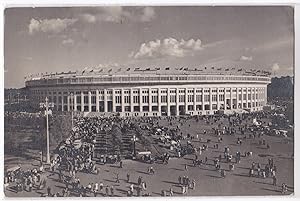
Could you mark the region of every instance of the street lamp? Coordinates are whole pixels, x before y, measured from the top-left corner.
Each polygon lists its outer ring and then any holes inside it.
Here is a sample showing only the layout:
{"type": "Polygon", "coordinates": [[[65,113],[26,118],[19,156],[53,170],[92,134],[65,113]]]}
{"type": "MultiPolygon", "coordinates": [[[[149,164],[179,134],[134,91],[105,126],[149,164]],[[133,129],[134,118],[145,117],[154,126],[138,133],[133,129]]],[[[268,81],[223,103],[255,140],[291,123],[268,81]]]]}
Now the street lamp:
{"type": "Polygon", "coordinates": [[[47,163],[50,164],[50,149],[49,140],[50,142],[49,135],[49,120],[48,118],[49,108],[53,108],[54,107],[54,103],[51,102],[50,104],[48,101],[48,97],[46,97],[44,103],[40,103],[40,107],[41,109],[45,109],[46,117],[46,127],[47,143],[47,163]]]}
{"type": "Polygon", "coordinates": [[[133,141],[133,156],[136,157],[136,141],[139,139],[135,136],[137,135],[133,135],[133,138],[130,139],[133,141]]]}

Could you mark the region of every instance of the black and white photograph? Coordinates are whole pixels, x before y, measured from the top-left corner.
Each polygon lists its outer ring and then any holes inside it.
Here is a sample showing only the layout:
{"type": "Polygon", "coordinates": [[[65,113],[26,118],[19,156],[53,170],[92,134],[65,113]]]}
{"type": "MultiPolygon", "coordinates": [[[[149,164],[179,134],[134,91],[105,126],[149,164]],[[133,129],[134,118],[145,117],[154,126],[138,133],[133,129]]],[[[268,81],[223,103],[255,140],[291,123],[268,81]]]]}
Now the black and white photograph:
{"type": "Polygon", "coordinates": [[[4,196],[9,197],[177,197],[204,196],[279,196],[283,198],[294,195],[294,98],[295,46],[294,5],[171,5],[165,6],[129,5],[25,6],[7,6],[4,10],[4,112],[4,158],[3,172],[4,196]]]}

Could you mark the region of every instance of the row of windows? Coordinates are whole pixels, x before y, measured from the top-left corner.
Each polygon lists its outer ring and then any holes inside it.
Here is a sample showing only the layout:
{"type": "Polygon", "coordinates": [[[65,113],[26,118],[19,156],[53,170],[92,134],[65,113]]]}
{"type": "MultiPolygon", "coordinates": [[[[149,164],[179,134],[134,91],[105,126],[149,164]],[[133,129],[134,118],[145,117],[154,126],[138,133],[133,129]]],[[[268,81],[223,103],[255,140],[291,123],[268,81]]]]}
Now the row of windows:
{"type": "Polygon", "coordinates": [[[81,83],[102,82],[118,82],[139,81],[166,81],[171,80],[169,81],[176,80],[225,80],[230,81],[228,80],[245,81],[262,81],[269,82],[271,78],[256,77],[234,76],[206,76],[200,75],[202,76],[160,76],[142,77],[144,76],[136,77],[123,77],[119,76],[111,77],[106,77],[84,78],[70,78],[50,79],[36,80],[28,81],[27,80],[26,85],[30,86],[48,84],[70,84],[81,83]]]}

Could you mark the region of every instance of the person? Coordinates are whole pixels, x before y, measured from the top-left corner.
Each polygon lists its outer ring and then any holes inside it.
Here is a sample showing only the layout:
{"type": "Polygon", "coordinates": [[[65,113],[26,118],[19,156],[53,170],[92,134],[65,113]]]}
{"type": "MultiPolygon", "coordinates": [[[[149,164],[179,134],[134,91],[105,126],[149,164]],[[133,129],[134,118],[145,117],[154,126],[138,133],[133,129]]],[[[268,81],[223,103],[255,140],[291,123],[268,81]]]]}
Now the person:
{"type": "Polygon", "coordinates": [[[116,183],[120,183],[119,176],[118,172],[116,175],[116,183]]]}
{"type": "Polygon", "coordinates": [[[51,196],[51,187],[49,185],[47,188],[47,195],[50,196],[51,196]]]}
{"type": "Polygon", "coordinates": [[[178,178],[178,183],[181,184],[182,179],[180,175],[178,178]]]}
{"type": "Polygon", "coordinates": [[[273,178],[273,185],[276,186],[277,184],[277,180],[276,176],[271,177],[273,178]]]}
{"type": "Polygon", "coordinates": [[[287,192],[287,187],[285,183],[283,183],[282,186],[281,193],[284,194],[287,192]]]}
{"type": "Polygon", "coordinates": [[[119,167],[122,168],[123,166],[123,162],[121,160],[120,163],[119,167]]]}
{"type": "Polygon", "coordinates": [[[127,183],[129,183],[130,179],[130,174],[128,172],[126,176],[127,178],[127,183]]]}
{"type": "Polygon", "coordinates": [[[194,178],[192,181],[192,188],[194,191],[196,183],[195,179],[194,178]]]}
{"type": "Polygon", "coordinates": [[[183,185],[181,186],[182,194],[185,194],[186,190],[185,192],[185,186],[183,185]]]}
{"type": "Polygon", "coordinates": [[[185,169],[186,172],[188,170],[187,165],[186,163],[184,167],[185,169]]]}
{"type": "Polygon", "coordinates": [[[108,185],[105,190],[106,192],[106,196],[109,196],[109,190],[108,185]]]}
{"type": "Polygon", "coordinates": [[[112,196],[114,196],[114,187],[112,186],[110,187],[111,195],[112,196]]]}
{"type": "Polygon", "coordinates": [[[170,191],[170,196],[173,196],[174,193],[172,188],[170,188],[169,193],[170,191]]]}

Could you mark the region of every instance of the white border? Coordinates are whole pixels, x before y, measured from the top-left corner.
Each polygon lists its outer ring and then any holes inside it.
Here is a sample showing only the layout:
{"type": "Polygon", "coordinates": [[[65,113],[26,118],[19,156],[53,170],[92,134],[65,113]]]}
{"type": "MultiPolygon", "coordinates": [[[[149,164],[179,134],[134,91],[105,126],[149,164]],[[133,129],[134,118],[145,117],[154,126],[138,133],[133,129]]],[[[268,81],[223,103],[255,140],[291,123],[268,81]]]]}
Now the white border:
{"type": "MultiPolygon", "coordinates": [[[[39,198],[8,198],[4,196],[3,188],[4,152],[4,83],[4,9],[8,7],[46,7],[50,6],[54,7],[73,6],[120,5],[159,5],[163,6],[172,5],[205,5],[209,6],[234,5],[239,5],[243,6],[250,5],[274,5],[272,6],[281,5],[289,5],[294,6],[295,18],[295,63],[294,67],[295,77],[294,81],[295,85],[295,101],[294,99],[295,106],[294,110],[295,116],[295,135],[294,151],[295,155],[294,168],[294,196],[288,196],[284,197],[280,196],[260,196],[256,197],[252,196],[251,197],[247,196],[205,197],[184,197],[162,198],[151,197],[149,198],[141,198],[139,199],[156,200],[165,200],[169,199],[176,200],[191,200],[195,201],[200,199],[209,200],[255,200],[259,199],[264,200],[270,200],[275,201],[285,199],[299,199],[300,195],[299,191],[300,177],[299,171],[300,167],[298,154],[300,150],[299,146],[299,139],[297,131],[300,131],[298,126],[300,116],[298,113],[300,105],[295,104],[300,101],[300,95],[296,93],[299,88],[296,78],[300,77],[299,72],[296,67],[300,62],[300,40],[299,36],[300,30],[300,2],[297,0],[281,1],[283,0],[264,0],[263,2],[260,0],[209,0],[202,0],[200,3],[199,0],[190,0],[186,1],[182,0],[157,0],[144,0],[142,3],[137,0],[110,0],[109,2],[104,0],[85,0],[81,2],[77,0],[59,0],[61,1],[49,0],[0,0],[0,12],[1,10],[0,19],[0,58],[0,66],[2,67],[0,71],[0,92],[1,90],[0,97],[1,101],[0,108],[0,133],[2,137],[0,144],[1,149],[0,154],[1,159],[0,164],[0,198],[10,200],[18,199],[27,200],[39,200],[39,198]]],[[[110,200],[113,198],[100,198],[103,200],[110,200]]],[[[63,198],[66,199],[75,199],[80,200],[80,198],[63,198]]],[[[115,198],[118,199],[135,199],[133,198],[127,198],[115,198]]],[[[50,198],[42,198],[46,200],[50,200],[50,198]]]]}

